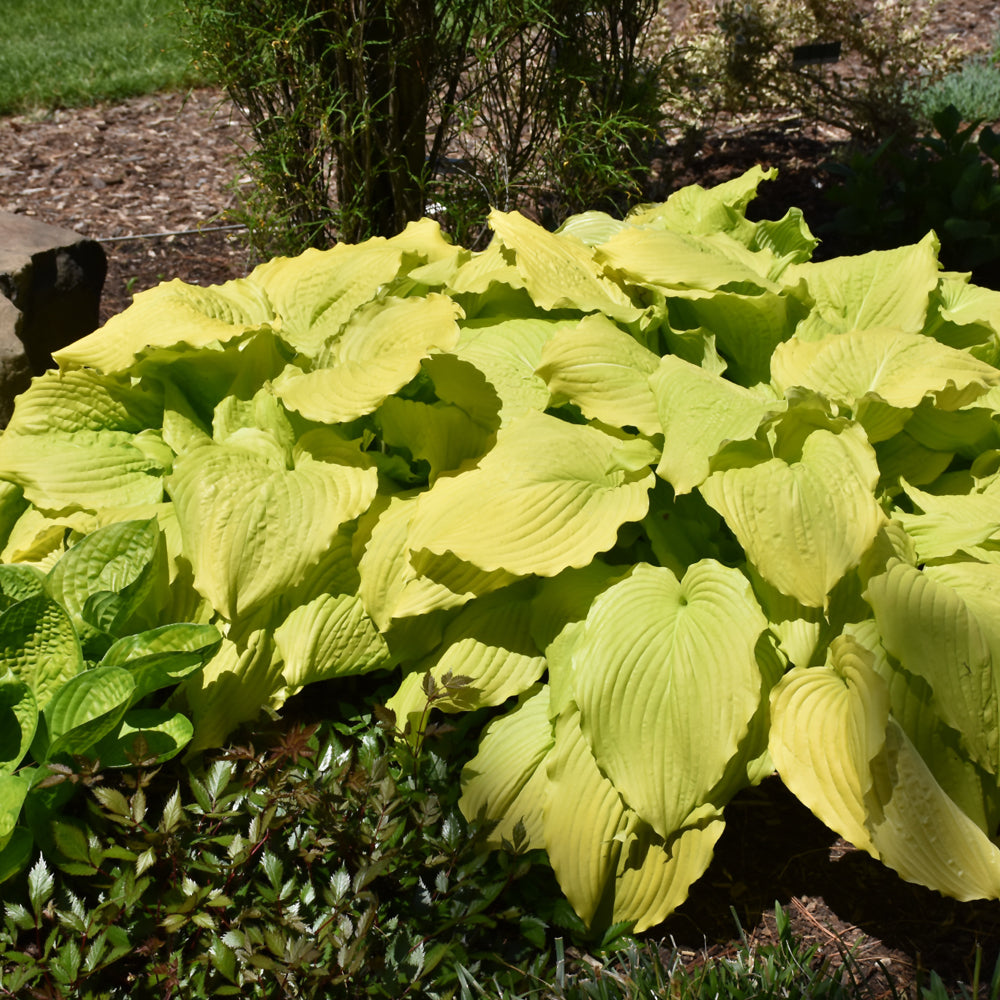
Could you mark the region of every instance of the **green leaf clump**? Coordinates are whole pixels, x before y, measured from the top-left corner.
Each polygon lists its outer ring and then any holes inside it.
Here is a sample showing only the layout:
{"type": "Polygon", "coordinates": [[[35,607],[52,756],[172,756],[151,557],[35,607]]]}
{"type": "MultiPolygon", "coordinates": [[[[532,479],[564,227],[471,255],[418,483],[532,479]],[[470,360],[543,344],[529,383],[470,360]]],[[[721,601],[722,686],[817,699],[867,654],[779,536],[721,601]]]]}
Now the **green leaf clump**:
{"type": "MultiPolygon", "coordinates": [[[[345,708],[343,722],[298,722],[246,733],[248,739],[191,766],[157,766],[95,775],[84,809],[55,823],[53,843],[33,864],[17,896],[8,897],[0,930],[0,993],[6,996],[44,995],[58,999],[165,995],[340,998],[454,995],[460,975],[510,982],[539,973],[547,956],[547,922],[524,912],[532,901],[547,918],[559,918],[559,907],[541,902],[545,892],[555,895],[538,856],[486,852],[484,827],[467,823],[457,806],[458,788],[437,744],[416,754],[367,718],[345,708]]],[[[569,911],[570,935],[584,929],[569,911]]]]}
{"type": "Polygon", "coordinates": [[[388,706],[405,736],[419,746],[432,712],[489,714],[463,771],[461,810],[491,822],[496,847],[520,832],[528,849],[544,849],[565,895],[587,925],[652,927],[679,905],[708,865],[734,794],[774,773],[830,827],[907,878],[963,899],[1000,897],[1000,681],[1000,435],[1000,296],[940,267],[934,233],[909,246],[814,263],[815,240],[797,209],[779,220],[750,222],[745,210],[768,173],[759,169],[710,190],[692,185],[621,220],[585,212],[553,234],[516,213],[491,213],[492,243],[479,253],[451,245],[428,219],[393,237],[263,263],[249,277],[207,289],[171,282],[137,296],[132,307],[74,346],[22,396],[0,444],[4,562],[36,568],[58,558],[64,543],[114,523],[156,519],[168,580],[160,620],[211,623],[223,636],[218,652],[171,695],[194,722],[193,750],[219,745],[234,727],[315,682],[399,670],[388,706]]]}
{"type": "Polygon", "coordinates": [[[92,766],[123,767],[143,760],[148,764],[171,759],[189,743],[195,730],[187,716],[157,699],[157,693],[171,688],[203,666],[219,648],[221,638],[214,625],[176,622],[145,629],[142,622],[166,584],[164,553],[158,522],[151,519],[113,522],[90,533],[62,553],[56,550],[47,574],[36,564],[0,564],[0,882],[27,864],[35,841],[49,842],[51,820],[64,809],[75,782],[74,760],[88,759],[92,766]]]}

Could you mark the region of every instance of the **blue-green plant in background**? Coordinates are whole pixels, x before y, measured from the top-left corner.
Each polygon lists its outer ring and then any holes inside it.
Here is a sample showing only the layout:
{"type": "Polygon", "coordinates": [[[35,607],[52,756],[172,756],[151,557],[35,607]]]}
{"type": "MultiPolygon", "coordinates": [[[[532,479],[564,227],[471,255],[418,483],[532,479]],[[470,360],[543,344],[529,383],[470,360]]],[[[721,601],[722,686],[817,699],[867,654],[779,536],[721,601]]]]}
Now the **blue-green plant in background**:
{"type": "Polygon", "coordinates": [[[955,70],[934,83],[914,86],[911,92],[916,107],[927,121],[931,121],[935,115],[951,105],[957,109],[963,122],[983,121],[993,123],[1000,121],[1000,32],[994,38],[993,52],[986,54],[977,54],[969,57],[955,70]]]}
{"type": "Polygon", "coordinates": [[[2,561],[48,568],[71,542],[115,522],[154,522],[164,543],[166,586],[158,620],[213,624],[223,637],[211,661],[182,680],[170,703],[193,720],[192,750],[219,744],[234,727],[313,682],[378,671],[400,671],[389,705],[400,730],[417,743],[433,710],[495,710],[462,773],[462,811],[495,822],[493,841],[544,849],[566,896],[586,924],[653,926],[681,903],[709,863],[732,796],[774,772],[830,827],[907,878],[963,899],[1000,896],[1000,556],[1000,295],[940,267],[935,234],[898,248],[814,263],[815,240],[797,209],[776,221],[749,222],[744,211],[767,173],[758,168],[710,191],[695,185],[619,220],[597,211],[574,217],[552,234],[517,213],[491,213],[492,243],[479,254],[453,245],[426,219],[397,236],[264,263],[247,278],[204,289],[173,281],[143,294],[102,330],[58,353],[58,365],[20,398],[0,448],[5,495],[2,561]]]}

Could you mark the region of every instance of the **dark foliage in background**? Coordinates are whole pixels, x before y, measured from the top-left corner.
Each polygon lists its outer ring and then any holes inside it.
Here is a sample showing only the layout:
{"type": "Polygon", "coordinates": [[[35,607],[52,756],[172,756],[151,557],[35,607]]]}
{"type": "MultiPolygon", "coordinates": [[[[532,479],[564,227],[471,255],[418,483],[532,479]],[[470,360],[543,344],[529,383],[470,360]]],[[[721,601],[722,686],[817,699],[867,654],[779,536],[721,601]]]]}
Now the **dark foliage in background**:
{"type": "Polygon", "coordinates": [[[391,236],[430,211],[438,213],[457,239],[467,243],[472,219],[481,222],[486,206],[544,205],[547,221],[558,221],[582,207],[613,207],[635,191],[645,173],[643,153],[660,126],[659,69],[638,54],[644,29],[657,9],[655,1],[569,0],[339,0],[334,4],[310,0],[188,0],[199,64],[220,81],[248,117],[257,146],[245,154],[256,187],[242,209],[259,253],[296,253],[308,246],[326,247],[339,238],[353,243],[373,235],[391,236]]]}
{"type": "Polygon", "coordinates": [[[935,135],[921,138],[909,144],[892,137],[872,151],[857,151],[845,161],[828,163],[827,169],[838,181],[826,194],[837,209],[835,217],[820,233],[842,253],[858,253],[916,242],[933,229],[941,242],[941,261],[947,269],[972,273],[974,283],[1000,289],[1000,136],[980,123],[963,124],[959,111],[951,105],[933,116],[935,135]]]}

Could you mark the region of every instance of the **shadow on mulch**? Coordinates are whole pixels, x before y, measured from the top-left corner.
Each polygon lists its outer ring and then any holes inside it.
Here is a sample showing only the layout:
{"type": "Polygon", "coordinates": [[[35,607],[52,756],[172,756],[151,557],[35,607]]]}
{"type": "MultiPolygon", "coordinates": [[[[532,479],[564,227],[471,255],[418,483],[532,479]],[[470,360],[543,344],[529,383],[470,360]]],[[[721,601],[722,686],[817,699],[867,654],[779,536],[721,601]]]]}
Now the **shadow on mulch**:
{"type": "Polygon", "coordinates": [[[795,935],[838,963],[841,955],[850,953],[863,985],[861,996],[872,998],[914,995],[917,984],[927,984],[929,970],[936,971],[948,987],[972,981],[977,945],[982,951],[981,978],[988,984],[1000,951],[1000,901],[962,903],[903,880],[865,853],[855,850],[820,823],[775,777],[737,796],[726,809],[727,825],[706,875],[693,886],[690,899],[650,936],[693,956],[728,954],[739,943],[734,915],[752,943],[775,942],[774,906],[778,902],[789,915],[795,935]]]}

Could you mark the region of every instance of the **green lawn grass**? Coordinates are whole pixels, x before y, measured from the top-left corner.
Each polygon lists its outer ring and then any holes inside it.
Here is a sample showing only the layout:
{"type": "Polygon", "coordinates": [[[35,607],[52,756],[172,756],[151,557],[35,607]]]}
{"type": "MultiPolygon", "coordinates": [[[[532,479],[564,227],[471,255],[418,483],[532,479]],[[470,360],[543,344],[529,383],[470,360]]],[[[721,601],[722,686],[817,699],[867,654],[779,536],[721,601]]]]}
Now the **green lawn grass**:
{"type": "Polygon", "coordinates": [[[0,114],[86,105],[166,89],[184,88],[204,82],[183,42],[185,14],[181,0],[3,0],[3,30],[0,34],[0,114]]]}

